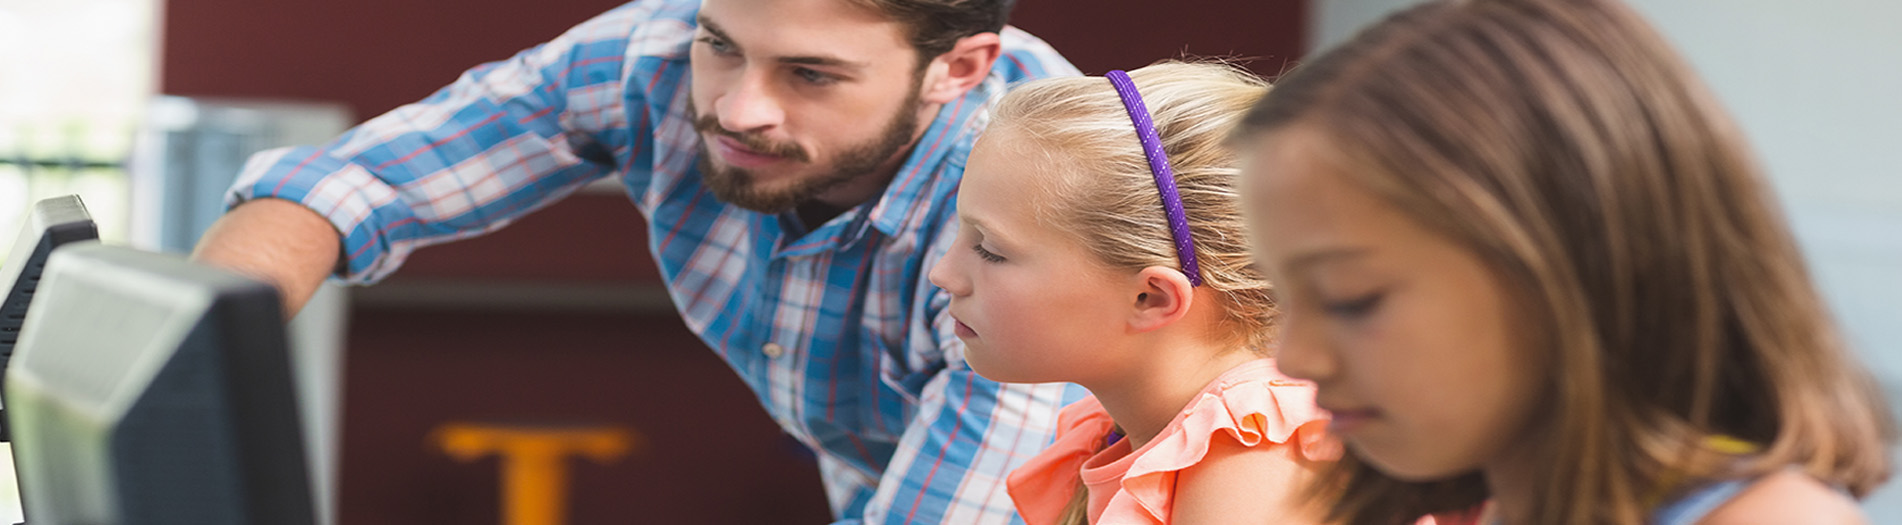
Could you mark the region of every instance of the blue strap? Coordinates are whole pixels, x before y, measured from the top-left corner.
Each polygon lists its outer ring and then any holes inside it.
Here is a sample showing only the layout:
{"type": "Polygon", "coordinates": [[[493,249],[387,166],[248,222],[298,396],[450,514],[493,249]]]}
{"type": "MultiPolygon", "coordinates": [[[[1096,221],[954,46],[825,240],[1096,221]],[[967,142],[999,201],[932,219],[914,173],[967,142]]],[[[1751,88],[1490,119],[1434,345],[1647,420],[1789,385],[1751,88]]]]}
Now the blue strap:
{"type": "Polygon", "coordinates": [[[1656,525],[1694,525],[1711,512],[1733,498],[1749,485],[1752,480],[1745,479],[1716,482],[1699,488],[1677,500],[1663,505],[1654,512],[1652,523],[1656,525]]]}

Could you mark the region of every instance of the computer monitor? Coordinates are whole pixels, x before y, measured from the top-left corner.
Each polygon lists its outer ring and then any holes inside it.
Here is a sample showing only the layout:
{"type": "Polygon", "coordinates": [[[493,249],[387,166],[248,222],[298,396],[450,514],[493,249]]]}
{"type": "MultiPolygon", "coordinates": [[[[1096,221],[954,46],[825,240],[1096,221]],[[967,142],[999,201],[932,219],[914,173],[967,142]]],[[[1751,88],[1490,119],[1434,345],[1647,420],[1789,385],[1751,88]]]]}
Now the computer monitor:
{"type": "MultiPolygon", "coordinates": [[[[98,237],[96,227],[80,198],[76,194],[45,199],[35,203],[25,218],[24,225],[6,258],[0,262],[0,303],[0,392],[4,391],[4,371],[8,364],[47,259],[56,248],[76,242],[95,241],[98,237]]],[[[0,443],[0,475],[17,482],[10,445],[0,443]]],[[[0,509],[6,516],[0,523],[18,523],[22,510],[12,506],[17,493],[6,495],[8,501],[0,502],[0,509]]],[[[11,442],[11,437],[4,416],[5,402],[0,400],[0,442],[11,442]]]]}
{"type": "Polygon", "coordinates": [[[51,256],[6,377],[6,396],[30,525],[93,524],[310,524],[315,520],[278,293],[268,285],[172,256],[113,246],[90,244],[65,247],[51,256]]]}
{"type": "MultiPolygon", "coordinates": [[[[0,297],[0,371],[4,370],[10,358],[48,256],[58,247],[75,242],[96,240],[98,236],[96,226],[77,195],[69,195],[42,200],[36,203],[26,218],[25,224],[4,262],[0,264],[0,290],[6,293],[0,297]]],[[[0,441],[7,441],[5,425],[0,421],[0,441]]]]}

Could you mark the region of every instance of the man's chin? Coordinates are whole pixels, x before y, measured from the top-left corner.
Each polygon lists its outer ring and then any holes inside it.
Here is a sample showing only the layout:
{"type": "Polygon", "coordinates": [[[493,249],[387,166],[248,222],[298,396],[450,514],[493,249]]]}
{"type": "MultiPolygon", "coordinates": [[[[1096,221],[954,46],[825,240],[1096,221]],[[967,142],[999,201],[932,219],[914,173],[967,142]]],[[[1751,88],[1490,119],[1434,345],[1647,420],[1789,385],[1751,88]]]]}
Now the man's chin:
{"type": "Polygon", "coordinates": [[[722,170],[720,171],[703,171],[709,189],[719,201],[753,211],[770,214],[788,211],[800,204],[804,199],[790,191],[782,188],[763,188],[754,173],[736,170],[722,170]]]}
{"type": "Polygon", "coordinates": [[[744,209],[764,214],[772,215],[792,211],[799,203],[793,201],[755,198],[754,196],[721,196],[716,193],[716,197],[725,203],[744,209]]]}
{"type": "Polygon", "coordinates": [[[736,187],[743,187],[753,191],[767,190],[782,190],[787,182],[798,177],[796,171],[787,166],[777,166],[765,169],[737,168],[731,165],[722,163],[716,160],[712,166],[723,179],[731,181],[736,187]]]}
{"type": "Polygon", "coordinates": [[[801,202],[797,199],[783,194],[768,194],[749,188],[736,190],[729,188],[716,188],[712,189],[716,198],[723,202],[749,210],[762,213],[774,214],[792,210],[801,202]]]}

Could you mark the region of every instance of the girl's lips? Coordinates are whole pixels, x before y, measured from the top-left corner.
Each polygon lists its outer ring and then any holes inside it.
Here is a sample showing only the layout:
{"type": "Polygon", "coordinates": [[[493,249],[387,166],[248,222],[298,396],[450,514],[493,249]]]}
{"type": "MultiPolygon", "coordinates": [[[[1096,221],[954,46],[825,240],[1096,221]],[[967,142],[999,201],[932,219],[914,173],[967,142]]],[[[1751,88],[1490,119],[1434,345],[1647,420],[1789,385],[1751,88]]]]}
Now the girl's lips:
{"type": "Polygon", "coordinates": [[[722,136],[715,136],[713,141],[719,157],[728,164],[741,168],[757,168],[781,161],[785,157],[761,153],[745,147],[742,143],[730,137],[722,136]]]}
{"type": "Polygon", "coordinates": [[[1380,411],[1369,408],[1357,408],[1355,409],[1328,409],[1332,417],[1329,424],[1329,432],[1340,435],[1350,434],[1381,416],[1380,411]]]}
{"type": "Polygon", "coordinates": [[[955,325],[955,335],[961,338],[973,338],[977,337],[976,332],[967,325],[960,321],[954,319],[955,325]]]}

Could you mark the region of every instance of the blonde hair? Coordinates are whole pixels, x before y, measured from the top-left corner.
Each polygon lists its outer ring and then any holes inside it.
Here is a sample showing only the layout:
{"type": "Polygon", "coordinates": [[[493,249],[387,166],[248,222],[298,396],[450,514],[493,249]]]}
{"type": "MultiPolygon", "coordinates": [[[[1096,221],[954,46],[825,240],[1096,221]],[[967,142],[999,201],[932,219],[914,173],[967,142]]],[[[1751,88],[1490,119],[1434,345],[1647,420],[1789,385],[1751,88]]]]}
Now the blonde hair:
{"type": "MultiPolygon", "coordinates": [[[[1638,15],[1614,0],[1475,0],[1429,4],[1395,15],[1289,75],[1243,121],[1236,144],[1289,128],[1319,135],[1326,146],[1317,152],[1343,175],[1482,257],[1523,299],[1537,349],[1551,353],[1547,416],[1533,429],[1544,486],[1536,487],[1533,523],[1643,522],[1658,498],[1688,481],[1761,475],[1792,467],[1861,497],[1889,476],[1894,423],[1870,376],[1856,368],[1809,278],[1803,260],[1737,130],[1688,68],[1638,15]],[[1758,447],[1750,456],[1728,456],[1704,445],[1712,436],[1734,436],[1758,447]]],[[[1393,479],[1350,457],[1337,464],[1325,482],[1346,492],[1332,507],[1332,517],[1355,523],[1397,523],[1428,513],[1467,508],[1488,496],[1479,476],[1419,483],[1393,479]]]]}
{"type": "MultiPolygon", "coordinates": [[[[995,109],[992,129],[1008,128],[1033,141],[1054,173],[1040,181],[1048,198],[1037,210],[1041,219],[1076,238],[1110,268],[1137,270],[1151,266],[1181,268],[1154,179],[1129,114],[1109,81],[1101,77],[1067,77],[1032,81],[1010,91],[995,109]]],[[[1267,82],[1244,70],[1224,64],[1167,61],[1128,72],[1151,114],[1173,172],[1195,247],[1204,285],[1217,292],[1225,315],[1219,329],[1224,340],[1259,353],[1268,352],[1276,310],[1267,280],[1252,266],[1234,184],[1238,173],[1237,159],[1222,143],[1249,105],[1268,90],[1267,82]]]]}

